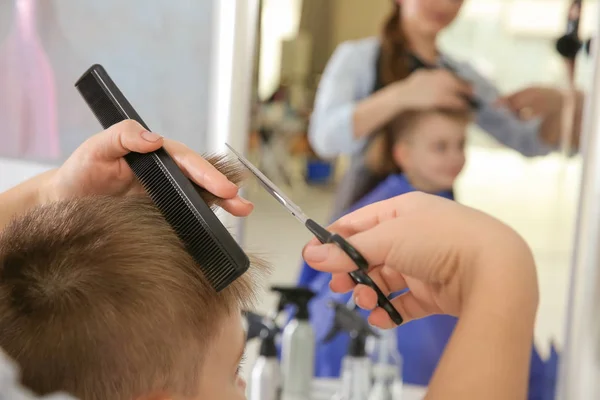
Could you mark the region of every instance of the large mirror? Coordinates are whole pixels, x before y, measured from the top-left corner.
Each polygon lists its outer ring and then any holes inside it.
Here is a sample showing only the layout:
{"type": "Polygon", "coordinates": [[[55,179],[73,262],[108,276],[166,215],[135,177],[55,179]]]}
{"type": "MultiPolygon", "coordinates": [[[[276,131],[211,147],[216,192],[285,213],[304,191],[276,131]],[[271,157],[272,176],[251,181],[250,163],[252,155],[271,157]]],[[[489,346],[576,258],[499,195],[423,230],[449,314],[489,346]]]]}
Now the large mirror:
{"type": "MultiPolygon", "coordinates": [[[[385,21],[389,21],[395,2],[388,0],[363,1],[359,0],[262,0],[259,33],[257,103],[255,107],[249,153],[270,177],[288,191],[308,215],[325,224],[339,211],[336,202],[347,171],[352,169],[354,147],[340,143],[349,140],[347,129],[360,129],[356,117],[340,123],[331,114],[349,112],[334,106],[346,101],[354,106],[371,92],[378,60],[374,55],[380,44],[385,21]],[[314,139],[332,127],[338,131],[325,138],[314,139]]],[[[565,135],[577,135],[581,124],[581,110],[569,111],[569,106],[561,107],[562,117],[547,120],[556,136],[552,148],[542,149],[515,137],[519,129],[525,135],[542,131],[544,122],[531,117],[531,109],[512,110],[513,115],[503,119],[501,110],[491,116],[489,108],[501,109],[503,105],[488,104],[483,110],[475,108],[467,129],[466,162],[452,187],[455,200],[492,214],[518,231],[533,249],[537,264],[541,298],[535,333],[535,347],[542,364],[554,365],[556,352],[560,355],[564,347],[566,310],[582,160],[577,150],[567,146],[565,135]]],[[[426,2],[431,7],[460,8],[455,19],[440,31],[436,44],[453,71],[475,84],[481,101],[493,103],[494,99],[526,102],[529,94],[548,89],[547,97],[579,108],[583,100],[582,89],[590,86],[593,64],[585,44],[595,33],[598,2],[589,0],[582,3],[578,34],[584,44],[573,64],[557,51],[557,39],[567,32],[567,21],[578,14],[569,0],[466,0],[426,2]]],[[[299,252],[310,234],[279,208],[261,188],[255,187],[249,193],[258,206],[246,226],[248,245],[268,250],[277,265],[272,282],[290,284],[305,283],[299,252]],[[264,242],[258,230],[283,230],[286,237],[275,246],[264,242]]],[[[419,1],[400,2],[406,14],[424,12],[419,1]]],[[[265,313],[276,304],[276,296],[265,297],[262,308],[265,313]]],[[[416,32],[410,39],[420,38],[416,32]]]]}

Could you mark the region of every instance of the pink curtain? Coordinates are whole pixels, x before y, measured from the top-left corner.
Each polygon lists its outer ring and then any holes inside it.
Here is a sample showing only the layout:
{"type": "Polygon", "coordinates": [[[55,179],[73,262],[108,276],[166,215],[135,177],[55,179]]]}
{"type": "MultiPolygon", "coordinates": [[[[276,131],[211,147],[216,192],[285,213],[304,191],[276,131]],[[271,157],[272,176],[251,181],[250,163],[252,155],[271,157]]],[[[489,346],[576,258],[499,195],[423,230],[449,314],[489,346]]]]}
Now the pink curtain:
{"type": "Polygon", "coordinates": [[[57,105],[53,72],[48,58],[43,48],[36,30],[35,20],[36,4],[37,0],[16,0],[13,24],[12,29],[0,48],[0,156],[46,160],[58,159],[60,152],[57,119],[57,105]]]}

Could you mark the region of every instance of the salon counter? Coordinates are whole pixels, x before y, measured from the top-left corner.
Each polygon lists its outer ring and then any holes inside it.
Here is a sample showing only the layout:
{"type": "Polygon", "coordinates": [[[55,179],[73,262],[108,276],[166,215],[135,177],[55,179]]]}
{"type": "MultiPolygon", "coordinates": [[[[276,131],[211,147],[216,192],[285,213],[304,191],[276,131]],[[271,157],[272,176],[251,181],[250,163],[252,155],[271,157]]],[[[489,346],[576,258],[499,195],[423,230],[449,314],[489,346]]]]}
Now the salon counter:
{"type": "MultiPolygon", "coordinates": [[[[329,379],[316,379],[313,384],[313,395],[312,400],[330,400],[335,393],[339,386],[339,380],[329,379]]],[[[426,393],[426,387],[410,385],[404,385],[401,399],[393,399],[396,400],[424,400],[426,393]]]]}

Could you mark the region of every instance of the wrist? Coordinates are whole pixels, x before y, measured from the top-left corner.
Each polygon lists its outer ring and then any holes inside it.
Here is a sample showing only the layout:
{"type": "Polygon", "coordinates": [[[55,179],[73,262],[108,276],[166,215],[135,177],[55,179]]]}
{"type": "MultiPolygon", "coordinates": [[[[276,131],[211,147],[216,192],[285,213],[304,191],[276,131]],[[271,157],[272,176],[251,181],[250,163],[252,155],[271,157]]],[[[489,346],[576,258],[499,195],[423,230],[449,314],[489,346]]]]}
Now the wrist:
{"type": "Polygon", "coordinates": [[[523,318],[535,319],[539,298],[536,268],[532,252],[526,243],[517,233],[506,227],[506,232],[495,237],[487,244],[483,246],[465,286],[463,296],[464,301],[463,308],[470,307],[474,304],[485,304],[493,311],[508,314],[516,314],[523,318]]]}
{"type": "Polygon", "coordinates": [[[392,93],[393,99],[393,103],[397,112],[398,113],[408,111],[412,109],[413,105],[411,102],[411,89],[406,79],[399,81],[395,82],[390,88],[392,93]]]}

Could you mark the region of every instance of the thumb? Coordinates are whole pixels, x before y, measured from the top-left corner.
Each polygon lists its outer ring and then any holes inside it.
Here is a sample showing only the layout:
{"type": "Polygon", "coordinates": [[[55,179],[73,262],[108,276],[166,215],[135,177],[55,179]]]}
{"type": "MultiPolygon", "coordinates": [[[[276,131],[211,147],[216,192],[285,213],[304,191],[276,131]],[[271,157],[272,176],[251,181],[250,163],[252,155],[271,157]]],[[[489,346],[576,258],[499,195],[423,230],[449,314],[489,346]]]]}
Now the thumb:
{"type": "Polygon", "coordinates": [[[515,109],[515,103],[517,100],[520,94],[518,93],[513,93],[511,94],[498,97],[494,103],[495,106],[499,106],[504,107],[511,109],[515,109]]]}
{"type": "MultiPolygon", "coordinates": [[[[365,230],[346,239],[367,261],[370,266],[376,266],[384,264],[387,257],[393,247],[396,240],[401,235],[396,226],[396,232],[392,232],[394,220],[390,220],[381,223],[370,229],[365,230]]],[[[315,269],[327,272],[349,272],[357,269],[356,264],[337,245],[331,244],[322,245],[318,244],[316,245],[309,245],[304,248],[303,255],[305,261],[315,269]]]]}
{"type": "Polygon", "coordinates": [[[161,135],[156,133],[150,132],[137,122],[133,120],[125,120],[114,125],[92,137],[85,143],[85,147],[102,160],[105,161],[110,161],[119,159],[131,152],[146,153],[154,151],[162,147],[164,141],[161,135]]]}
{"type": "Polygon", "coordinates": [[[493,105],[499,107],[503,106],[507,107],[509,103],[509,100],[507,96],[501,96],[503,97],[499,97],[494,101],[493,105]]]}

